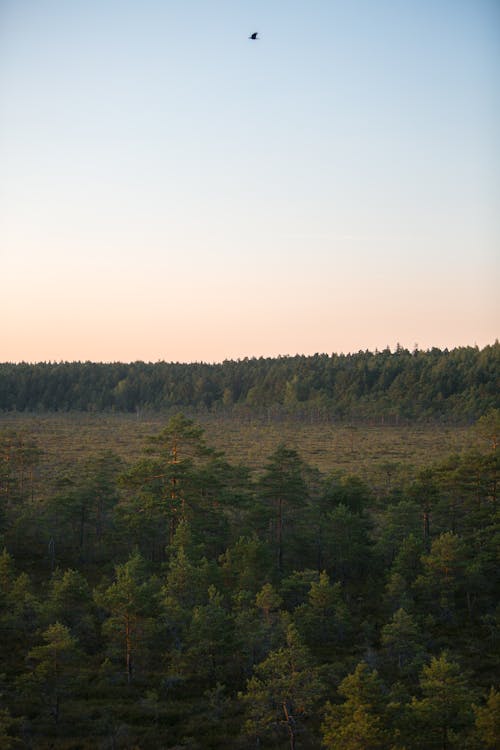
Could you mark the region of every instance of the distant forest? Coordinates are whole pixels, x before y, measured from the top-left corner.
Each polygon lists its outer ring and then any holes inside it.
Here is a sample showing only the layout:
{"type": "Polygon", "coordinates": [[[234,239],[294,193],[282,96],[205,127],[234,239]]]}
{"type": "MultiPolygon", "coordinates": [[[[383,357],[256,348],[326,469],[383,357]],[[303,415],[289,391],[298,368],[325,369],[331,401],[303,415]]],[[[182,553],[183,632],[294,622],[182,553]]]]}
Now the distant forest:
{"type": "Polygon", "coordinates": [[[388,348],[382,351],[347,354],[253,358],[215,364],[199,363],[94,363],[90,362],[0,363],[0,410],[33,412],[74,410],[133,412],[141,410],[187,410],[237,414],[298,415],[313,414],[317,417],[344,420],[385,419],[473,421],[499,404],[500,343],[484,347],[464,347],[448,350],[410,351],[399,346],[393,352],[388,348]]]}

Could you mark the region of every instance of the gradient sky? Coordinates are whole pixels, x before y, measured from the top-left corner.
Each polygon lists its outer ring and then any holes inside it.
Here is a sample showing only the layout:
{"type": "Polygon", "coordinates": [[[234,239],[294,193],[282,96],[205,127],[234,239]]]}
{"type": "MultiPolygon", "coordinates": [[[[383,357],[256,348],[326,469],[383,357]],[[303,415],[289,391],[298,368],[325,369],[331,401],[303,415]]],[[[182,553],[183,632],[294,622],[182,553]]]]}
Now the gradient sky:
{"type": "Polygon", "coordinates": [[[0,361],[94,360],[213,361],[250,356],[344,351],[402,346],[423,348],[491,344],[499,334],[500,164],[500,2],[494,0],[21,0],[0,0],[0,361]],[[260,42],[247,40],[252,31],[260,31],[260,42]]]}

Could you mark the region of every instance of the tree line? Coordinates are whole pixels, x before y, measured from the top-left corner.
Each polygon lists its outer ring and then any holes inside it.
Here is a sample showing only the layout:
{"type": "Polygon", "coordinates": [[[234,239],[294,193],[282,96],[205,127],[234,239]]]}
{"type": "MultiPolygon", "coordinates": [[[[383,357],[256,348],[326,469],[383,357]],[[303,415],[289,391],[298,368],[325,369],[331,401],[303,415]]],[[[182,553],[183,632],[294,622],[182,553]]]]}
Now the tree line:
{"type": "Polygon", "coordinates": [[[223,747],[304,750],[433,750],[496,748],[500,737],[498,562],[498,409],[478,420],[485,449],[454,455],[424,468],[415,479],[392,483],[377,496],[359,477],[334,471],[325,475],[306,463],[297,451],[283,444],[263,458],[261,470],[252,474],[245,466],[232,464],[210,446],[201,427],[181,414],[174,415],[160,432],[147,438],[141,458],[128,464],[108,450],[70,463],[49,480],[39,469],[44,450],[29,435],[11,431],[0,435],[0,534],[4,550],[0,557],[0,748],[76,750],[209,750],[223,747]]]}
{"type": "Polygon", "coordinates": [[[500,343],[482,348],[462,347],[451,350],[410,351],[398,346],[395,351],[361,352],[354,354],[341,354],[247,359],[216,364],[196,363],[189,364],[158,362],[113,363],[109,364],[88,362],[0,363],[0,410],[33,412],[78,410],[85,411],[193,410],[235,414],[308,415],[343,420],[383,418],[387,419],[473,421],[498,404],[498,375],[500,368],[500,343]]]}

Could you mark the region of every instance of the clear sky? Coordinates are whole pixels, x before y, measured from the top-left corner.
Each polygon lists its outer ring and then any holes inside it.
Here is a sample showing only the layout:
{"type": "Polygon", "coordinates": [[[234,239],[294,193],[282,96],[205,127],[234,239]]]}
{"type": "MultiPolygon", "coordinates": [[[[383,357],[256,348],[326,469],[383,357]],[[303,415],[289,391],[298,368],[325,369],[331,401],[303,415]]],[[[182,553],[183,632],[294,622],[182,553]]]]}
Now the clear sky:
{"type": "Polygon", "coordinates": [[[94,360],[213,361],[250,356],[344,351],[402,346],[424,348],[490,344],[499,336],[500,164],[500,3],[496,0],[105,0],[0,0],[0,361],[94,360]],[[258,42],[247,39],[254,30],[261,34],[258,42]]]}

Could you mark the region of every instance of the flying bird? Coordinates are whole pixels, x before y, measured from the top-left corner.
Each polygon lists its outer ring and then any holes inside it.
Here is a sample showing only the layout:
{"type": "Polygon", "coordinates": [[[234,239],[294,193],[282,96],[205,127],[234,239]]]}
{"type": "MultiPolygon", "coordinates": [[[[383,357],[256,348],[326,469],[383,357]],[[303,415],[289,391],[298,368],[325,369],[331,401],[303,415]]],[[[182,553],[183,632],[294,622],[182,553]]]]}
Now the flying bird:
{"type": "Polygon", "coordinates": [[[252,40],[258,40],[258,32],[253,32],[248,38],[252,40]]]}

